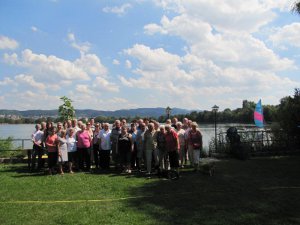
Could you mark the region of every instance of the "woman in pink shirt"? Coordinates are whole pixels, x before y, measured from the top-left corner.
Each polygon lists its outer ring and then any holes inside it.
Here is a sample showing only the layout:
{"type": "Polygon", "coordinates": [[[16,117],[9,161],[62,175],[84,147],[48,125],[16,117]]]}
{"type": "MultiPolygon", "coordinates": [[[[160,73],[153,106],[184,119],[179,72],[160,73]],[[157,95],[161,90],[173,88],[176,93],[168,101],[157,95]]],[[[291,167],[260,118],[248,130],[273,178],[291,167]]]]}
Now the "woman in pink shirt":
{"type": "Polygon", "coordinates": [[[77,146],[78,158],[79,170],[84,170],[89,171],[91,163],[90,154],[89,148],[91,147],[92,139],[88,131],[87,129],[86,131],[86,125],[82,123],[81,130],[77,132],[77,146]],[[83,166],[85,165],[86,167],[83,166]]]}
{"type": "Polygon", "coordinates": [[[57,147],[58,141],[58,137],[56,133],[55,134],[55,129],[54,127],[50,127],[48,133],[49,131],[49,134],[46,139],[45,143],[48,153],[48,160],[49,174],[52,175],[54,171],[54,169],[56,165],[58,157],[58,151],[57,147]]]}

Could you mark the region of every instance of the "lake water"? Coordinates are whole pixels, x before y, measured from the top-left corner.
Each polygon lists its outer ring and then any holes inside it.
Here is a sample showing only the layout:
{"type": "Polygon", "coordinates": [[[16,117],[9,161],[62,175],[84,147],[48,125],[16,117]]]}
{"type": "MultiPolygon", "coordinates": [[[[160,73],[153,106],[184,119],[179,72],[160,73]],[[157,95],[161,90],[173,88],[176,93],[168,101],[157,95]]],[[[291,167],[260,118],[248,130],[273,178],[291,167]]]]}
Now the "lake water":
{"type": "MultiPolygon", "coordinates": [[[[14,137],[12,138],[14,139],[31,139],[31,135],[34,131],[35,130],[34,126],[36,125],[32,124],[0,124],[0,138],[14,137]]],[[[203,145],[205,149],[208,149],[209,143],[214,136],[215,135],[214,124],[199,124],[199,127],[202,133],[203,137],[203,145]]],[[[246,124],[217,124],[217,133],[226,131],[229,127],[233,126],[238,127],[248,127],[252,125],[246,124]]],[[[29,140],[28,141],[24,141],[24,148],[31,148],[33,143],[29,140]]],[[[17,141],[16,140],[15,145],[20,146],[22,146],[22,141],[17,141]]]]}

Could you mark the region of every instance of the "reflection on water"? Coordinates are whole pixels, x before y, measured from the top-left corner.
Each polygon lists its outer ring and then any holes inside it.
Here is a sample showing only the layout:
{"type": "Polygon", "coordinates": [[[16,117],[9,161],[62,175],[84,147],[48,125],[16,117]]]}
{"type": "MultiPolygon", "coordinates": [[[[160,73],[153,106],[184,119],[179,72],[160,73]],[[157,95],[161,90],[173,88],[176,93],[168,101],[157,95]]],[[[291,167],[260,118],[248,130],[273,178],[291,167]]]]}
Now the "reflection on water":
{"type": "MultiPolygon", "coordinates": [[[[34,126],[36,125],[32,124],[0,124],[0,138],[3,138],[12,137],[15,139],[30,139],[31,135],[34,131],[35,130],[34,126]]],[[[203,144],[204,148],[208,150],[209,143],[214,136],[215,135],[214,124],[199,124],[199,127],[203,136],[203,144]]],[[[241,128],[245,128],[254,127],[254,125],[248,124],[217,124],[217,133],[224,132],[230,127],[232,126],[241,128]]],[[[25,142],[25,148],[31,148],[32,143],[29,141],[25,142]]],[[[20,146],[20,141],[16,144],[20,146]]]]}

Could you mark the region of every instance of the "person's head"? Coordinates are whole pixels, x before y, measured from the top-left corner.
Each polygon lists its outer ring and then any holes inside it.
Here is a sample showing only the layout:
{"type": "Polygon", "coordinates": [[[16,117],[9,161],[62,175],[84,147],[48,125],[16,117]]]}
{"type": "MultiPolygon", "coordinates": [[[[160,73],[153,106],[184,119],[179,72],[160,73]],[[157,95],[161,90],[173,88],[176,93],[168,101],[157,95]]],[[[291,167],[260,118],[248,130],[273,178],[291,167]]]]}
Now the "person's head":
{"type": "Polygon", "coordinates": [[[73,119],[72,122],[72,127],[75,128],[78,124],[77,119],[73,119]]]}
{"type": "Polygon", "coordinates": [[[146,130],[146,126],[145,123],[141,123],[140,126],[141,131],[145,131],[146,130]]]}
{"type": "Polygon", "coordinates": [[[46,128],[49,129],[49,128],[53,127],[53,125],[51,121],[48,121],[46,125],[46,128]]]}
{"type": "Polygon", "coordinates": [[[163,125],[162,124],[159,128],[161,133],[165,133],[165,126],[163,125]]]}
{"type": "Polygon", "coordinates": [[[68,124],[67,121],[64,121],[63,124],[63,128],[66,130],[68,128],[68,124]]]}
{"type": "Polygon", "coordinates": [[[173,118],[172,119],[172,124],[176,125],[176,124],[178,121],[179,120],[175,117],[173,118]]]}
{"type": "Polygon", "coordinates": [[[41,122],[41,126],[42,130],[45,130],[46,128],[46,122],[41,122]]]}
{"type": "Polygon", "coordinates": [[[131,123],[130,127],[131,125],[131,130],[134,131],[136,131],[136,124],[135,123],[131,123]]]}
{"type": "Polygon", "coordinates": [[[138,125],[141,126],[142,123],[144,123],[143,119],[139,119],[138,121],[138,125]]]}
{"type": "Polygon", "coordinates": [[[184,118],[183,120],[183,124],[186,125],[187,125],[189,120],[187,119],[189,118],[184,118]]]}
{"type": "Polygon", "coordinates": [[[123,125],[121,128],[121,133],[124,134],[122,135],[127,134],[127,127],[123,125]]]}
{"type": "Polygon", "coordinates": [[[40,124],[36,124],[35,126],[36,130],[37,131],[41,129],[41,125],[40,124]]]}
{"type": "MultiPolygon", "coordinates": [[[[81,123],[80,127],[82,131],[86,130],[87,126],[85,125],[87,124],[81,123]]],[[[79,126],[79,123],[78,124],[79,126]]]]}
{"type": "Polygon", "coordinates": [[[197,131],[196,130],[198,126],[196,122],[192,122],[191,124],[191,128],[193,131],[197,131]]]}
{"type": "Polygon", "coordinates": [[[115,120],[114,124],[115,128],[119,129],[121,127],[121,123],[120,120],[115,120]]]}
{"type": "Polygon", "coordinates": [[[105,131],[109,130],[109,124],[107,123],[103,123],[103,128],[105,131]]]}
{"type": "Polygon", "coordinates": [[[121,126],[127,125],[127,123],[126,119],[122,119],[121,122],[121,126]]]}
{"type": "Polygon", "coordinates": [[[62,128],[63,127],[61,122],[58,122],[57,125],[57,130],[61,130],[62,128]]]}
{"type": "Polygon", "coordinates": [[[53,127],[49,127],[48,131],[49,135],[54,135],[56,131],[55,128],[56,127],[51,126],[53,127]]]}
{"type": "Polygon", "coordinates": [[[170,125],[171,125],[171,119],[167,119],[165,123],[165,124],[170,125]]]}
{"type": "Polygon", "coordinates": [[[77,121],[79,122],[77,123],[79,128],[83,130],[86,129],[86,125],[81,121],[77,121]],[[85,128],[82,128],[82,125],[85,125],[85,128]]]}
{"type": "Polygon", "coordinates": [[[65,130],[61,130],[60,135],[63,139],[64,138],[66,137],[66,131],[65,130]]]}
{"type": "Polygon", "coordinates": [[[154,129],[154,124],[153,123],[149,123],[148,126],[149,131],[152,132],[154,129]]]}
{"type": "Polygon", "coordinates": [[[92,119],[91,117],[90,122],[91,126],[93,126],[95,122],[93,117],[92,119]]]}
{"type": "Polygon", "coordinates": [[[75,133],[75,129],[74,128],[70,128],[69,131],[69,137],[73,137],[73,136],[75,133]]]}
{"type": "Polygon", "coordinates": [[[91,123],[89,122],[86,123],[86,128],[87,130],[91,129],[91,123]]]}
{"type": "Polygon", "coordinates": [[[171,130],[171,125],[170,124],[166,124],[165,127],[166,132],[169,133],[171,130]]]}
{"type": "Polygon", "coordinates": [[[96,123],[95,126],[95,130],[98,131],[102,128],[101,127],[100,123],[96,123]]]}
{"type": "Polygon", "coordinates": [[[148,126],[150,121],[149,120],[148,118],[144,118],[143,121],[144,122],[146,126],[148,126]]]}
{"type": "Polygon", "coordinates": [[[160,125],[159,122],[155,121],[153,122],[154,124],[154,129],[157,130],[158,130],[160,125]]]}
{"type": "Polygon", "coordinates": [[[71,120],[67,120],[67,127],[70,128],[72,127],[72,121],[71,120]]]}
{"type": "Polygon", "coordinates": [[[182,123],[181,122],[177,122],[176,124],[177,130],[180,130],[182,127],[182,123]]]}
{"type": "Polygon", "coordinates": [[[193,121],[192,120],[188,120],[188,125],[190,128],[193,121]]]}

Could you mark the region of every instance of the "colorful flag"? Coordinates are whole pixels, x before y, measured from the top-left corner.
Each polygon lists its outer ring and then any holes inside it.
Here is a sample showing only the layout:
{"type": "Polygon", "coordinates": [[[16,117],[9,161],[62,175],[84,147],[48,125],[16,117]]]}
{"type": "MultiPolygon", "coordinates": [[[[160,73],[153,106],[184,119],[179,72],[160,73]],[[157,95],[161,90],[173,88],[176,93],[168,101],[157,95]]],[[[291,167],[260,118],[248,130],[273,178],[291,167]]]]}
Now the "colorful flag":
{"type": "Polygon", "coordinates": [[[254,113],[254,117],[255,125],[258,127],[262,128],[264,127],[263,120],[264,122],[263,113],[263,109],[261,104],[261,100],[259,100],[259,101],[256,105],[255,111],[254,113]]]}

